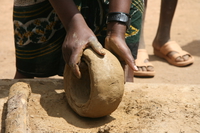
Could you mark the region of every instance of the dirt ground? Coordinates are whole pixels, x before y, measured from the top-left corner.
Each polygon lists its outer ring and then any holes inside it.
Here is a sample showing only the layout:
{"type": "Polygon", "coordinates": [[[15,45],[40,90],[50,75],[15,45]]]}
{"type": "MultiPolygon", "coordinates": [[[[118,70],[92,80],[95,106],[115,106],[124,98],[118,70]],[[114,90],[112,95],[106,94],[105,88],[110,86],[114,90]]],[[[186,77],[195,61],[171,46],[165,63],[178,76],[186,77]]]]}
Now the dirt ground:
{"type": "MultiPolygon", "coordinates": [[[[195,61],[193,65],[185,67],[177,67],[170,65],[163,60],[153,55],[153,50],[151,44],[156,32],[159,18],[160,0],[153,0],[148,3],[147,13],[145,23],[145,39],[147,51],[149,52],[150,60],[154,65],[156,72],[155,78],[134,78],[135,83],[129,83],[125,85],[125,91],[123,99],[118,109],[110,115],[106,117],[97,119],[89,119],[80,117],[73,112],[68,105],[65,99],[63,88],[63,83],[61,77],[51,77],[51,79],[46,79],[24,80],[31,84],[32,92],[29,102],[28,108],[30,116],[30,126],[33,133],[38,133],[42,132],[47,133],[100,133],[200,133],[200,80],[199,78],[200,74],[199,70],[200,64],[200,24],[200,8],[200,4],[199,0],[183,1],[179,1],[172,25],[171,34],[171,38],[179,43],[183,49],[189,52],[195,57],[195,61]]],[[[9,87],[19,80],[12,80],[15,72],[15,58],[13,41],[12,12],[12,1],[4,0],[0,0],[0,7],[0,70],[0,113],[2,114],[0,124],[1,132],[4,132],[6,109],[6,103],[9,90],[9,87]]]]}

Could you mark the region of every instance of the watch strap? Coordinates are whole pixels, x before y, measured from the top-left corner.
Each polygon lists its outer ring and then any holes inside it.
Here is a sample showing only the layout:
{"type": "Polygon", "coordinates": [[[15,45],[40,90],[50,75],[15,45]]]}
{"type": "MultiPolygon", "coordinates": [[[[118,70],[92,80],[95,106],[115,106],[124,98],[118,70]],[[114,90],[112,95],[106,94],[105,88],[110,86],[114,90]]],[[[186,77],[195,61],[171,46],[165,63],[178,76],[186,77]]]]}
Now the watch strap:
{"type": "Polygon", "coordinates": [[[106,23],[113,22],[117,21],[115,22],[120,22],[125,24],[127,28],[128,29],[130,25],[131,16],[129,14],[121,12],[110,12],[112,13],[108,13],[107,18],[107,22],[106,23]]]}

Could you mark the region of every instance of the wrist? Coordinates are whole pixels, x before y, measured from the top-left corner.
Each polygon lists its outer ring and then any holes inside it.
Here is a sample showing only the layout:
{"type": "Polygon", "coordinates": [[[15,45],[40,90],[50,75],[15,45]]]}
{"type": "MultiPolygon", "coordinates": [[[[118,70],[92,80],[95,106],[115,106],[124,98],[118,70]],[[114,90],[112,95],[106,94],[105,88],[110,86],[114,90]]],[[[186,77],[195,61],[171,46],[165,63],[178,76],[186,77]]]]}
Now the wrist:
{"type": "Polygon", "coordinates": [[[111,22],[107,24],[107,36],[116,36],[121,38],[125,38],[126,29],[126,25],[123,24],[119,22],[111,22]]]}
{"type": "Polygon", "coordinates": [[[109,24],[111,22],[118,22],[122,24],[126,25],[127,29],[130,27],[131,16],[129,14],[122,12],[110,12],[109,14],[108,12],[106,23],[109,24]]]}
{"type": "Polygon", "coordinates": [[[87,26],[87,25],[83,17],[80,13],[78,13],[74,15],[69,21],[65,26],[64,24],[66,31],[67,31],[71,29],[75,29],[81,27],[87,26]]]}

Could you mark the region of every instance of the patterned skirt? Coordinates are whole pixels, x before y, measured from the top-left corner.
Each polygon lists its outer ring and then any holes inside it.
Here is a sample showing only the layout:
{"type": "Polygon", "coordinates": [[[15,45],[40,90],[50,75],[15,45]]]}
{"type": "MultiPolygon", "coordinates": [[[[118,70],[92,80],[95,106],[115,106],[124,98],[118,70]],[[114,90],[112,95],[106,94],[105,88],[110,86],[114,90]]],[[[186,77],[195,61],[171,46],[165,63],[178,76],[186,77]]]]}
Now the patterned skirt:
{"type": "MultiPolygon", "coordinates": [[[[14,35],[15,41],[16,59],[16,63],[17,71],[23,74],[28,76],[41,77],[47,77],[55,75],[63,75],[64,66],[65,64],[62,55],[62,44],[64,40],[66,33],[64,28],[61,22],[52,7],[48,0],[15,0],[14,4],[13,13],[14,35]]],[[[74,0],[75,3],[80,11],[84,17],[88,25],[93,31],[102,45],[104,45],[104,41],[106,36],[106,15],[108,11],[109,2],[104,0],[74,0]]],[[[132,16],[131,23],[130,27],[126,34],[126,40],[127,44],[132,52],[134,58],[136,58],[139,41],[143,9],[143,0],[132,0],[130,11],[130,15],[132,16]]]]}

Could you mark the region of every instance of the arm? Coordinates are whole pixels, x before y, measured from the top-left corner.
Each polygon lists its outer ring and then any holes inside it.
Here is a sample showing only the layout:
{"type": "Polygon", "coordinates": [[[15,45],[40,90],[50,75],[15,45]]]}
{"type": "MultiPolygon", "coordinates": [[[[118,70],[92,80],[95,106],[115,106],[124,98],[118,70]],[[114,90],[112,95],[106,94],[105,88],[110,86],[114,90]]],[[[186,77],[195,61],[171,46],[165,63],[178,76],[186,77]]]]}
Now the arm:
{"type": "Polygon", "coordinates": [[[73,24],[73,21],[77,20],[78,23],[78,20],[81,21],[82,24],[85,24],[85,22],[83,18],[73,1],[74,0],[49,0],[54,9],[59,17],[66,30],[66,31],[70,29],[69,28],[71,24],[72,22],[73,24]]]}
{"type": "MultiPolygon", "coordinates": [[[[132,71],[137,70],[137,68],[134,62],[134,59],[129,48],[128,47],[125,41],[125,36],[126,28],[127,28],[125,24],[118,22],[109,22],[107,26],[108,31],[107,32],[107,36],[105,42],[105,47],[118,57],[118,58],[121,62],[125,62],[132,70],[132,71]]],[[[131,2],[131,0],[110,0],[109,11],[110,12],[121,12],[129,14],[131,2]]],[[[124,65],[123,68],[125,67],[124,65]]],[[[132,76],[131,79],[133,76],[132,74],[132,76]]]]}
{"type": "MultiPolygon", "coordinates": [[[[121,12],[129,14],[131,2],[131,0],[110,0],[109,9],[109,13],[112,12],[121,12]]],[[[108,30],[108,34],[107,32],[108,35],[112,35],[120,37],[124,39],[125,37],[126,27],[127,26],[123,24],[118,22],[110,22],[110,24],[109,22],[107,26],[108,30]]]]}
{"type": "Polygon", "coordinates": [[[78,78],[82,77],[81,76],[79,69],[80,60],[84,49],[90,46],[95,51],[99,54],[104,55],[103,49],[101,44],[98,41],[96,37],[89,27],[87,25],[82,15],[81,15],[73,1],[74,0],[49,0],[54,9],[58,15],[60,19],[66,30],[67,34],[64,41],[62,49],[64,59],[67,65],[69,65],[76,76],[78,78]]]}

